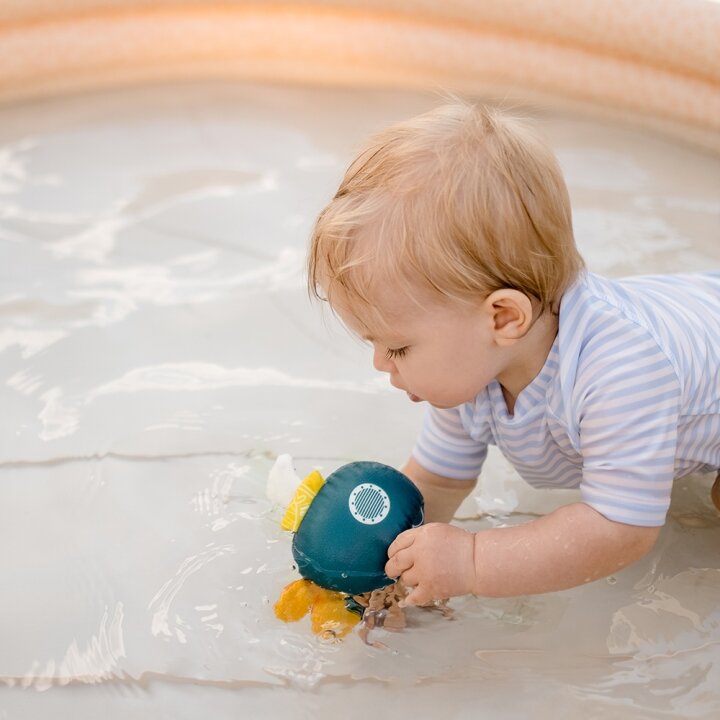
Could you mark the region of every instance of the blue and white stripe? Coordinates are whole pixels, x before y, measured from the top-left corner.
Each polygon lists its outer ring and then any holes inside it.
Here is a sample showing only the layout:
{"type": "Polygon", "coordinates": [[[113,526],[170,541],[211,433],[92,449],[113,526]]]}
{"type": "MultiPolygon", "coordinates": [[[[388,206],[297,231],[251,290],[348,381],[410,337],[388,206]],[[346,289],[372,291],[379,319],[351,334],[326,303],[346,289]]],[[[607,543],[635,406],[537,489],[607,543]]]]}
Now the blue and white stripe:
{"type": "Polygon", "coordinates": [[[496,444],[525,480],[535,487],[579,487],[585,502],[611,520],[642,526],[663,525],[668,508],[673,480],[694,472],[708,472],[720,469],[720,273],[639,277],[613,281],[586,272],[562,297],[558,334],[541,372],[518,396],[512,416],[508,412],[500,385],[495,380],[470,403],[447,410],[429,408],[413,456],[427,470],[450,478],[467,479],[478,475],[486,456],[488,444],[496,444]]]}

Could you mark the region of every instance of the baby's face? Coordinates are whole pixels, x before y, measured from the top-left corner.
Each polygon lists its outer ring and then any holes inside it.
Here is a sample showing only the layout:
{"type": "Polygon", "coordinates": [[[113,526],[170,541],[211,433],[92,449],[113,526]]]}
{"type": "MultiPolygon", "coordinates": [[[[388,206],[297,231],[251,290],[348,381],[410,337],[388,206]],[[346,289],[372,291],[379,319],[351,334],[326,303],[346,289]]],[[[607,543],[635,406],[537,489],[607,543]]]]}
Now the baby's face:
{"type": "Polygon", "coordinates": [[[492,316],[481,301],[472,305],[457,301],[441,300],[428,292],[415,292],[416,302],[399,290],[385,289],[379,292],[377,307],[385,321],[380,327],[368,327],[353,314],[351,308],[341,302],[334,302],[334,308],[345,324],[355,333],[369,342],[373,348],[373,363],[376,369],[389,374],[391,385],[405,391],[412,402],[426,401],[437,407],[448,408],[470,401],[495,378],[500,374],[505,365],[505,354],[495,342],[492,316]]]}

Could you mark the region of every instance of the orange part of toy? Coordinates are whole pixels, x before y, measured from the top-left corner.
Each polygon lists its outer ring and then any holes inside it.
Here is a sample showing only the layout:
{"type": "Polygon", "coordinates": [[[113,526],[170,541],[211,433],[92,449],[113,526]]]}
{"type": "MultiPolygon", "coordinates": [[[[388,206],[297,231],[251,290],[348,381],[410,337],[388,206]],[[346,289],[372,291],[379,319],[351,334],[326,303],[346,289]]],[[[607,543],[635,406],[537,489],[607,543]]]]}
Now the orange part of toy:
{"type": "Polygon", "coordinates": [[[341,594],[328,592],[316,600],[312,608],[311,620],[313,633],[340,638],[348,634],[360,620],[360,616],[346,609],[344,598],[341,594]]]}
{"type": "Polygon", "coordinates": [[[348,634],[355,625],[360,621],[360,616],[346,609],[344,596],[338,592],[327,590],[306,579],[301,579],[292,582],[285,587],[274,607],[276,617],[285,622],[295,622],[301,619],[310,611],[312,631],[325,637],[341,638],[348,634]]]}
{"type": "Polygon", "coordinates": [[[321,588],[310,581],[305,579],[301,579],[288,584],[283,590],[278,600],[274,606],[274,611],[277,618],[285,622],[296,622],[305,616],[311,609],[318,596],[324,591],[321,588]]]}

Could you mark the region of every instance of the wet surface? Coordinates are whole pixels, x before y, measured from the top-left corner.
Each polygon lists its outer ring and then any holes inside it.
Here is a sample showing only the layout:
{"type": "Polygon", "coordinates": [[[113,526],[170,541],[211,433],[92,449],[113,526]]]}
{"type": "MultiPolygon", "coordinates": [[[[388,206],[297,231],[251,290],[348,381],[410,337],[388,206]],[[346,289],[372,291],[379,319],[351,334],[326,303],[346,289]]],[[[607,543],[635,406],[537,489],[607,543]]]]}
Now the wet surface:
{"type": "MultiPolygon", "coordinates": [[[[710,478],[694,478],[677,486],[668,524],[650,557],[612,578],[561,593],[507,600],[455,599],[453,620],[412,609],[403,633],[372,632],[387,649],[368,647],[354,634],[338,645],[314,638],[307,619],[291,627],[275,620],[271,607],[283,586],[294,578],[289,538],[277,526],[282,511],[265,498],[266,478],[276,456],[289,451],[301,476],[317,465],[326,473],[348,460],[370,459],[399,465],[410,449],[422,411],[373,372],[369,352],[308,301],[303,278],[304,251],[313,218],[331,194],[352,154],[369,132],[437,104],[434,97],[398,93],[323,91],[206,84],[115,92],[0,109],[0,536],[5,551],[0,557],[0,718],[81,717],[182,717],[326,716],[368,703],[403,716],[492,717],[717,717],[720,710],[720,520],[709,502],[710,478]]],[[[538,119],[556,149],[570,184],[578,241],[591,269],[611,275],[719,267],[720,160],[637,131],[542,113],[538,119]]],[[[468,529],[520,522],[577,497],[572,491],[544,492],[528,488],[492,453],[481,484],[458,516],[468,529]]]]}

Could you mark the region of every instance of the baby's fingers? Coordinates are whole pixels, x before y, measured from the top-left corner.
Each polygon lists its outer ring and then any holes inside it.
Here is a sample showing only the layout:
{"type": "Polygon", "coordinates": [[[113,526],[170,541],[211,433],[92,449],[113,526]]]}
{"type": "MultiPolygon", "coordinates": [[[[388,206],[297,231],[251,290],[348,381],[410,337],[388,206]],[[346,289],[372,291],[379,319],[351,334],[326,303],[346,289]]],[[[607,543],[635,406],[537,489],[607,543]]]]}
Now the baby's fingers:
{"type": "Polygon", "coordinates": [[[423,605],[432,602],[433,598],[432,594],[427,592],[422,584],[421,584],[413,588],[413,589],[400,603],[401,607],[419,605],[423,605]]]}
{"type": "Polygon", "coordinates": [[[414,543],[415,532],[414,528],[403,532],[398,535],[388,548],[388,557],[392,558],[395,554],[404,549],[408,548],[414,543]]]}
{"type": "Polygon", "coordinates": [[[412,553],[400,551],[389,559],[385,566],[385,572],[388,577],[397,578],[413,566],[414,562],[412,553]]]}

